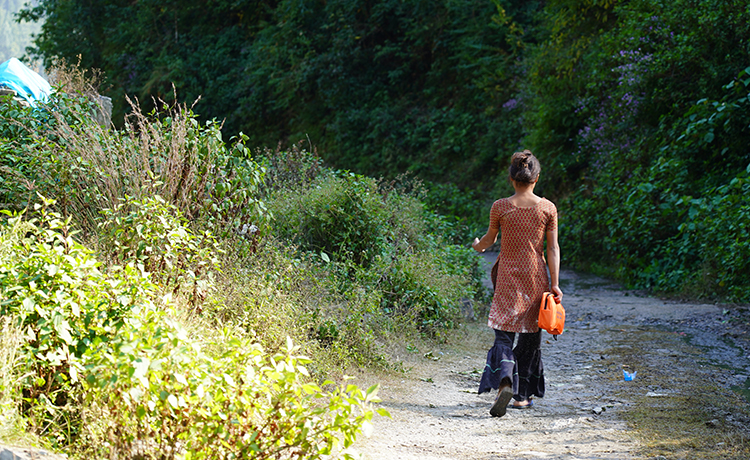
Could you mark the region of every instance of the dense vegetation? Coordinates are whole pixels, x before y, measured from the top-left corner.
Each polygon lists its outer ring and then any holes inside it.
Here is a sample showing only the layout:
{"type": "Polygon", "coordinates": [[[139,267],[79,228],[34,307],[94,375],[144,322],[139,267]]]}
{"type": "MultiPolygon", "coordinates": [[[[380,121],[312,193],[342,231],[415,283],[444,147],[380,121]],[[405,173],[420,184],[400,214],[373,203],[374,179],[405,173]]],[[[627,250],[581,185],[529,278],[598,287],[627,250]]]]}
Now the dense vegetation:
{"type": "Polygon", "coordinates": [[[749,302],[750,269],[750,5],[741,0],[555,0],[535,2],[503,0],[261,1],[97,2],[42,0],[21,14],[25,20],[44,20],[36,51],[48,64],[70,62],[101,71],[103,91],[115,99],[115,129],[103,129],[93,121],[90,93],[76,74],[61,75],[60,91],[52,104],[31,109],[4,100],[0,107],[0,202],[8,212],[0,230],[0,318],[4,332],[0,349],[0,432],[31,430],[74,453],[99,456],[215,453],[217,457],[321,456],[368,428],[374,393],[340,383],[341,369],[349,364],[390,365],[381,345],[397,337],[442,338],[458,321],[461,301],[478,295],[476,263],[463,243],[485,226],[489,201],[509,188],[500,178],[512,150],[527,146],[543,160],[542,180],[537,190],[559,203],[564,263],[612,275],[630,285],[680,294],[749,302]],[[105,433],[123,433],[114,442],[105,433]]]}
{"type": "Polygon", "coordinates": [[[563,224],[560,230],[567,260],[611,273],[636,286],[694,295],[716,296],[747,302],[750,298],[745,288],[750,280],[749,242],[750,206],[746,198],[750,187],[750,114],[748,110],[750,83],[750,5],[740,1],[678,1],[666,3],[642,0],[625,2],[556,2],[545,9],[554,21],[548,23],[549,36],[530,60],[530,109],[527,113],[529,142],[559,167],[552,172],[556,190],[562,191],[563,224]]]}
{"type": "Polygon", "coordinates": [[[97,124],[91,90],[77,72],[57,72],[63,84],[50,103],[27,108],[5,96],[0,105],[0,201],[5,209],[0,226],[0,325],[0,438],[11,439],[29,433],[41,436],[45,443],[79,456],[138,458],[320,458],[335,452],[342,455],[375,416],[376,387],[364,391],[345,380],[344,371],[353,364],[398,368],[383,350],[390,340],[441,340],[460,320],[459,304],[479,295],[477,267],[469,249],[446,242],[452,226],[422,206],[418,182],[385,182],[324,167],[316,156],[296,146],[284,151],[250,151],[243,135],[225,141],[217,123],[201,123],[187,106],[159,104],[159,110],[146,115],[134,104],[121,130],[111,130],[97,124]]]}
{"type": "Polygon", "coordinates": [[[427,205],[470,222],[477,231],[485,224],[487,203],[508,189],[500,178],[510,153],[521,146],[531,148],[543,161],[544,171],[538,191],[559,202],[565,263],[612,274],[631,285],[668,291],[748,301],[742,287],[748,284],[747,209],[748,126],[749,6],[744,1],[555,0],[535,2],[504,0],[437,0],[218,2],[98,3],[45,1],[24,13],[27,19],[47,18],[36,46],[46,62],[80,57],[83,67],[101,69],[122,118],[126,93],[147,101],[153,96],[191,101],[202,95],[196,109],[206,119],[219,118],[230,135],[242,130],[252,146],[290,145],[301,138],[314,144],[330,164],[373,176],[395,177],[409,170],[430,183],[427,205]]]}
{"type": "Polygon", "coordinates": [[[31,18],[48,17],[37,46],[48,63],[63,58],[89,68],[103,69],[120,115],[127,106],[123,95],[130,94],[149,102],[152,95],[171,102],[174,88],[181,99],[191,102],[201,96],[195,110],[207,119],[225,119],[225,132],[248,134],[250,144],[275,146],[279,140],[311,139],[326,160],[337,166],[366,174],[394,176],[409,169],[425,179],[447,178],[463,186],[495,176],[502,161],[495,153],[512,150],[519,145],[519,114],[511,100],[518,88],[517,79],[523,31],[518,21],[528,21],[536,3],[522,2],[501,6],[486,0],[353,2],[349,1],[212,2],[179,1],[151,3],[95,2],[43,2],[26,14],[31,18]]]}

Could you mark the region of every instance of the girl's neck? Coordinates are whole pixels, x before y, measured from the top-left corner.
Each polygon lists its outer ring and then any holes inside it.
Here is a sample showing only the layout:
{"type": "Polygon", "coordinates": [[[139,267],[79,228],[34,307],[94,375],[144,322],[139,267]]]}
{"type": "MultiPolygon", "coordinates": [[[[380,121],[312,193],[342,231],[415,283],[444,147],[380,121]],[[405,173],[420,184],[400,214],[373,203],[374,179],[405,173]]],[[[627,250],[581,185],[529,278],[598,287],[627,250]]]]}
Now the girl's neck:
{"type": "Polygon", "coordinates": [[[520,207],[531,207],[536,205],[542,199],[533,193],[536,183],[536,182],[529,184],[520,184],[516,182],[512,182],[515,190],[515,194],[509,197],[509,201],[515,206],[520,207]]]}

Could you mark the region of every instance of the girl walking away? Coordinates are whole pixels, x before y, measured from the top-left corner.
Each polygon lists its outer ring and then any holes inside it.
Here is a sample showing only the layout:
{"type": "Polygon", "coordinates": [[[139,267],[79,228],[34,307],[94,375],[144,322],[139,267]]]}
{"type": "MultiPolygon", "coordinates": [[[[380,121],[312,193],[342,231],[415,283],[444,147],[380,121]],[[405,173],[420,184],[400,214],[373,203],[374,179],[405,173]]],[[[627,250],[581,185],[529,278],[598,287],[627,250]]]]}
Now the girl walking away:
{"type": "Polygon", "coordinates": [[[540,302],[545,291],[551,291],[559,303],[564,295],[559,286],[560,255],[557,231],[557,209],[553,203],[533,193],[541,171],[539,160],[528,150],[513,153],[509,170],[510,181],[515,189],[515,195],[495,201],[491,207],[489,227],[486,234],[480,239],[475,238],[472,247],[479,252],[483,252],[496,242],[500,232],[500,253],[493,269],[494,294],[487,324],[495,331],[495,341],[487,356],[487,361],[479,386],[479,394],[498,389],[498,394],[489,414],[498,417],[505,415],[507,408],[529,408],[533,406],[532,397],[544,397],[545,389],[541,351],[541,331],[537,324],[540,302]],[[547,242],[546,261],[544,255],[545,237],[547,242]]]}

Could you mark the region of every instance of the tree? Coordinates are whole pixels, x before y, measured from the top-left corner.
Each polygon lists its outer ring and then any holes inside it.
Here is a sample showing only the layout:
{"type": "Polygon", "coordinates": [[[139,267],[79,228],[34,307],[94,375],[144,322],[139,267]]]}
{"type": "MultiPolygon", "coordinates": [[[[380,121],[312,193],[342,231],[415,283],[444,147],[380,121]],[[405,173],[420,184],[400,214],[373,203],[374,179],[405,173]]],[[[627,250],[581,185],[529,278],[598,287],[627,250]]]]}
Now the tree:
{"type": "Polygon", "coordinates": [[[303,0],[257,1],[104,1],[98,2],[46,0],[23,13],[26,20],[47,19],[37,42],[38,52],[48,63],[60,58],[74,61],[79,54],[82,67],[102,69],[121,116],[125,94],[147,101],[154,97],[172,101],[174,87],[179,98],[189,101],[202,97],[195,110],[204,117],[225,120],[225,133],[243,131],[258,146],[309,138],[332,164],[365,173],[390,176],[409,170],[427,179],[452,180],[464,185],[493,181],[498,167],[522,136],[516,95],[521,67],[518,63],[539,3],[503,0],[430,0],[334,1],[303,0]]]}

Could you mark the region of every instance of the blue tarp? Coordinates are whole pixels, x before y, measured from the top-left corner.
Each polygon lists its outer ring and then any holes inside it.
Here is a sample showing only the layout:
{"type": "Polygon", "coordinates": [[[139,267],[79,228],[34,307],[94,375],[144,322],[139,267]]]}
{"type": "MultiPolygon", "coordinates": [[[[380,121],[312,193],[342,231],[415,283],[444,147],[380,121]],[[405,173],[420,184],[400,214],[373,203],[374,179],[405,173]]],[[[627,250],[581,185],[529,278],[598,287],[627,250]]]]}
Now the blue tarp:
{"type": "Polygon", "coordinates": [[[49,83],[37,73],[27,67],[16,58],[12,58],[0,65],[0,86],[4,85],[12,89],[22,98],[28,101],[31,104],[35,106],[37,101],[44,101],[52,94],[53,90],[49,83]]]}

